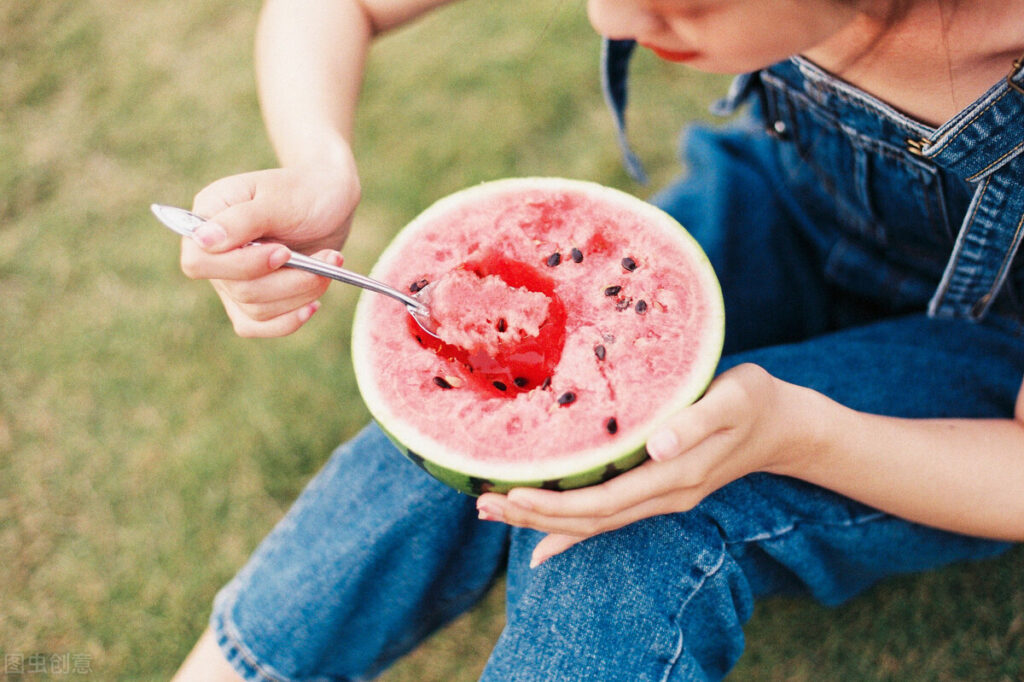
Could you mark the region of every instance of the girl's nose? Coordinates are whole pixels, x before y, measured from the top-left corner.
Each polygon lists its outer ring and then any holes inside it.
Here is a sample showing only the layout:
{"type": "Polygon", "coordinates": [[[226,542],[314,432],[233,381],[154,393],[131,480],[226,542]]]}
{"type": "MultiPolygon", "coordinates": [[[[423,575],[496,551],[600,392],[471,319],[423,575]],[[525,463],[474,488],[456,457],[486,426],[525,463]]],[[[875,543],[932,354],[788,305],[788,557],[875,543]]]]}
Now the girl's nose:
{"type": "Polygon", "coordinates": [[[647,36],[655,36],[661,25],[659,18],[635,0],[588,0],[588,16],[593,27],[602,36],[614,39],[642,39],[647,36]]]}

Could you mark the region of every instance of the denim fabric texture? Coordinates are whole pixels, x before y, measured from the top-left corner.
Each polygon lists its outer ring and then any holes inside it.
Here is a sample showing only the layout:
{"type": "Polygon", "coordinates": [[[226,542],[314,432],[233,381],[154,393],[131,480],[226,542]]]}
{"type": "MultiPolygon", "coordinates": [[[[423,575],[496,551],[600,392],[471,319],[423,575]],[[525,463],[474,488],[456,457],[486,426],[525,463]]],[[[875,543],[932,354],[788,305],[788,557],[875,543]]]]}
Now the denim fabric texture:
{"type": "MultiPolygon", "coordinates": [[[[237,576],[217,596],[211,623],[227,658],[247,680],[339,681],[370,678],[478,600],[501,574],[507,576],[507,621],[482,677],[493,681],[614,680],[711,680],[723,678],[744,650],[743,626],[757,597],[799,593],[831,605],[849,599],[883,578],[1001,554],[1007,544],[919,526],[795,479],[756,473],[727,485],[689,512],[656,517],[592,538],[532,569],[527,566],[539,533],[477,520],[473,501],[429,477],[399,454],[372,424],[336,452],[237,576]]],[[[692,128],[684,139],[684,176],[653,198],[702,242],[722,282],[727,312],[726,352],[720,370],[753,361],[784,380],[813,388],[854,409],[902,417],[1010,417],[1024,370],[1024,269],[1016,252],[1021,237],[1022,185],[1020,109],[1024,96],[1001,85],[937,131],[922,125],[800,58],[737,79],[723,112],[749,101],[746,113],[722,129],[692,128]]],[[[626,45],[605,52],[624,61],[605,70],[610,103],[624,122],[626,45]]]]}

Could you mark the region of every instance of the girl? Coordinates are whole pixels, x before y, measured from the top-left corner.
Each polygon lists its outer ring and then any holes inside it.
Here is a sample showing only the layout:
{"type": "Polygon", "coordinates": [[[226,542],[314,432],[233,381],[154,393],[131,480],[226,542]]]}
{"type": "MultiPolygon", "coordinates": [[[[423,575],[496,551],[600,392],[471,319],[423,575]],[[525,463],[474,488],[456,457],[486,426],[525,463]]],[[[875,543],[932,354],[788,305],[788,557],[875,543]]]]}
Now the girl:
{"type": "MultiPolygon", "coordinates": [[[[372,425],[337,451],[243,570],[217,597],[209,629],[179,673],[179,680],[338,680],[371,677],[478,598],[507,570],[507,624],[483,675],[488,680],[719,679],[743,651],[742,627],[757,596],[797,590],[834,605],[884,577],[997,554],[1024,535],[1024,257],[1016,255],[1024,230],[1024,72],[1024,0],[588,0],[591,22],[606,38],[607,93],[621,115],[626,61],[636,41],[666,59],[740,75],[721,109],[749,103],[749,116],[724,131],[694,130],[687,143],[689,174],[654,198],[701,240],[722,281],[729,325],[722,371],[701,400],[672,419],[647,443],[651,461],[598,487],[561,493],[526,489],[468,499],[435,482],[399,456],[372,425]]],[[[288,256],[280,245],[240,246],[265,237],[336,262],[360,191],[349,143],[363,59],[372,37],[442,3],[438,0],[268,0],[260,25],[257,56],[262,106],[282,167],[216,181],[197,195],[194,210],[212,219],[181,251],[185,274],[212,280],[239,335],[276,336],[294,332],[315,312],[327,282],[281,266],[288,256]]]]}

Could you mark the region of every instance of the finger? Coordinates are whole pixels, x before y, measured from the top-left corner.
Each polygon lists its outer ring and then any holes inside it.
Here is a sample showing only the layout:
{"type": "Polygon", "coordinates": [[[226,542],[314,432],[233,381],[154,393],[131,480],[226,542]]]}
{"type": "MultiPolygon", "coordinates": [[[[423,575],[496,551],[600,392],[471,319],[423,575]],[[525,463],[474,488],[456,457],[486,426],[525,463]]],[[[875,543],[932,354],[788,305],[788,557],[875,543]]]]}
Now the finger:
{"type": "Polygon", "coordinates": [[[193,212],[201,216],[208,218],[221,212],[230,206],[252,200],[256,193],[257,181],[259,176],[259,172],[247,172],[218,179],[205,187],[197,193],[193,200],[193,212]]]}
{"type": "Polygon", "coordinates": [[[632,506],[652,497],[657,496],[678,486],[668,468],[653,462],[648,461],[599,485],[566,491],[554,491],[532,488],[516,488],[508,493],[507,500],[518,507],[531,510],[543,515],[574,517],[608,516],[623,508],[632,506]]]}
{"type": "Polygon", "coordinates": [[[586,539],[587,537],[558,534],[547,534],[535,547],[531,555],[530,568],[535,568],[545,561],[563,552],[578,543],[586,539]]]}
{"type": "MultiPolygon", "coordinates": [[[[255,280],[241,281],[214,280],[214,285],[221,297],[231,300],[244,315],[258,321],[264,321],[297,309],[319,298],[326,292],[331,279],[295,269],[283,268],[255,280]]],[[[341,255],[330,251],[324,251],[315,256],[321,261],[338,263],[342,261],[341,255]]]]}
{"type": "MultiPolygon", "coordinates": [[[[301,289],[289,287],[287,296],[279,298],[265,298],[265,292],[261,291],[254,292],[262,297],[254,300],[247,300],[250,290],[259,282],[220,282],[219,293],[230,299],[241,314],[255,321],[266,321],[298,309],[320,298],[326,289],[327,284],[319,284],[322,280],[311,278],[304,278],[304,284],[312,284],[301,289]],[[243,287],[242,291],[238,292],[238,287],[243,287]]],[[[276,278],[276,274],[265,279],[276,278]]]]}
{"type": "Polygon", "coordinates": [[[193,240],[204,249],[216,253],[231,249],[256,239],[265,233],[270,220],[265,211],[261,212],[255,201],[260,172],[249,172],[222,178],[203,188],[193,199],[193,212],[207,219],[206,223],[199,226],[193,233],[193,240]]]}
{"type": "Polygon", "coordinates": [[[321,305],[319,301],[314,301],[300,308],[267,320],[256,320],[242,313],[234,303],[226,300],[224,306],[232,323],[234,331],[238,336],[246,338],[274,338],[288,335],[300,329],[319,309],[321,305]]]}
{"type": "Polygon", "coordinates": [[[638,504],[620,509],[611,514],[591,517],[569,517],[545,515],[532,510],[525,510],[507,502],[497,513],[501,520],[510,525],[532,529],[548,533],[581,537],[587,537],[617,529],[645,518],[690,508],[691,500],[694,504],[700,499],[700,495],[689,495],[684,491],[673,492],[645,500],[638,504]]]}
{"type": "Polygon", "coordinates": [[[216,254],[209,253],[202,248],[193,239],[183,239],[181,247],[181,269],[191,279],[252,280],[263,277],[282,267],[291,255],[288,248],[279,244],[255,244],[216,254]]]}
{"type": "Polygon", "coordinates": [[[277,216],[265,206],[255,200],[250,200],[228,206],[215,214],[193,231],[192,238],[202,249],[210,253],[223,253],[271,234],[277,221],[277,216]]]}
{"type": "Polygon", "coordinates": [[[651,459],[661,462],[677,457],[694,449],[709,438],[728,430],[735,425],[738,412],[744,408],[746,402],[742,400],[744,391],[736,377],[738,367],[715,378],[701,399],[670,417],[647,441],[646,448],[651,459]]]}

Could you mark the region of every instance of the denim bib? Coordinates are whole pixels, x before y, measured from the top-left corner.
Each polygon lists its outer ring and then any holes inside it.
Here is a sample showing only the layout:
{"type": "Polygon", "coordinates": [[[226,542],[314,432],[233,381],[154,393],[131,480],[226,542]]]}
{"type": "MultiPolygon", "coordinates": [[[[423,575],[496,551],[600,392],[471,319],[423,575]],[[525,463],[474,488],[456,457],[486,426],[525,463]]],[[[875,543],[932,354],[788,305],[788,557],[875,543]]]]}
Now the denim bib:
{"type": "MultiPolygon", "coordinates": [[[[873,121],[860,116],[850,134],[859,137],[875,135],[875,128],[884,129],[885,145],[892,145],[894,134],[906,153],[958,179],[972,196],[939,282],[927,307],[932,317],[979,320],[985,316],[1005,284],[1024,235],[1024,101],[1024,69],[1019,59],[1005,79],[937,130],[916,122],[876,99],[796,56],[789,61],[735,79],[727,96],[712,109],[723,116],[735,111],[743,102],[756,95],[770,133],[784,138],[786,130],[785,116],[776,116],[778,107],[793,107],[793,103],[765,89],[765,82],[786,81],[788,87],[804,89],[824,107],[857,106],[859,113],[870,112],[873,121]]],[[[633,41],[605,40],[602,51],[602,85],[605,98],[613,114],[627,172],[640,183],[646,180],[642,166],[628,144],[625,131],[628,62],[636,46],[633,41]]]]}

